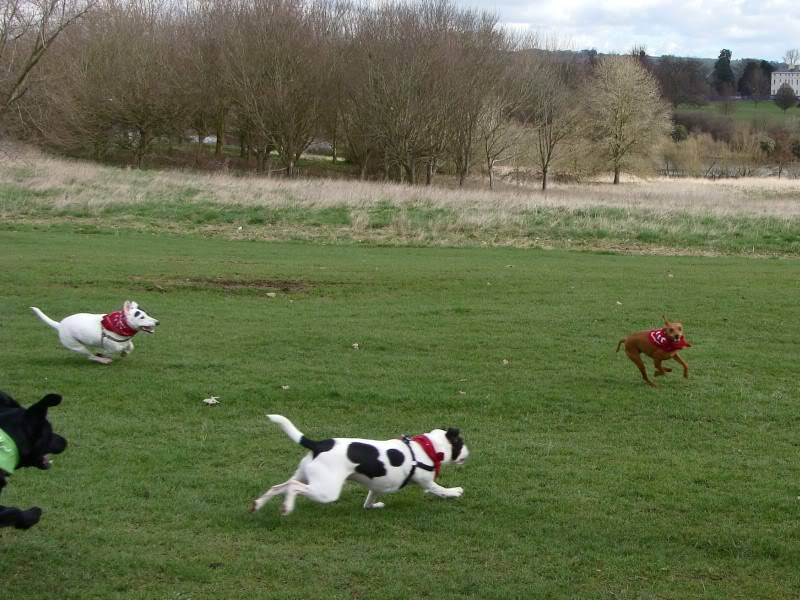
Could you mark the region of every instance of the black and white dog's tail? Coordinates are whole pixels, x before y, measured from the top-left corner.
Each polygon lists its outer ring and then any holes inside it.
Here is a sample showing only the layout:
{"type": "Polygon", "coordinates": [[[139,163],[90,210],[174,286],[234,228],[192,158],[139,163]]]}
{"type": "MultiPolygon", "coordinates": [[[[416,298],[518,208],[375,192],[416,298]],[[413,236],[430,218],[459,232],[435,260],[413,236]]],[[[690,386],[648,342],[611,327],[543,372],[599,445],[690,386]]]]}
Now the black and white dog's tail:
{"type": "Polygon", "coordinates": [[[318,449],[318,443],[305,437],[301,431],[288,419],[281,415],[266,415],[273,422],[279,425],[291,440],[312,451],[316,456],[318,449]]]}
{"type": "Polygon", "coordinates": [[[35,307],[30,307],[33,312],[35,313],[38,318],[48,325],[57,330],[59,330],[59,326],[60,326],[59,322],[53,320],[43,313],[39,308],[35,307]]]}

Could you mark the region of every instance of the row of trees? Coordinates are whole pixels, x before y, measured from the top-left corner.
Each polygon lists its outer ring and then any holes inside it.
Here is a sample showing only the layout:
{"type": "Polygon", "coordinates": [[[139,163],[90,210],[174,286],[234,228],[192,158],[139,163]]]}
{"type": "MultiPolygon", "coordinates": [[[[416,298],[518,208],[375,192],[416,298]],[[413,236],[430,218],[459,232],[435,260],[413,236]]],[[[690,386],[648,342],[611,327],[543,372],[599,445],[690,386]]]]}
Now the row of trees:
{"type": "MultiPolygon", "coordinates": [[[[381,176],[411,183],[428,182],[443,169],[455,174],[461,183],[480,165],[493,185],[497,165],[523,157],[541,174],[543,188],[554,165],[577,157],[566,155],[591,146],[592,164],[613,171],[616,182],[627,161],[647,150],[669,131],[668,110],[659,93],[655,78],[635,60],[624,56],[583,61],[580,55],[544,52],[535,39],[512,36],[490,14],[458,8],[448,0],[427,0],[358,4],[333,0],[201,0],[180,5],[166,0],[104,0],[98,3],[60,0],[69,15],[45,44],[50,50],[37,67],[37,74],[13,100],[16,132],[63,151],[102,160],[122,150],[140,167],[154,148],[185,138],[188,131],[199,141],[216,135],[215,157],[223,161],[225,141],[238,141],[242,157],[267,175],[278,169],[293,177],[299,157],[315,139],[329,140],[335,157],[345,154],[363,176],[381,176]]],[[[37,36],[26,40],[35,47],[37,36]]]]}

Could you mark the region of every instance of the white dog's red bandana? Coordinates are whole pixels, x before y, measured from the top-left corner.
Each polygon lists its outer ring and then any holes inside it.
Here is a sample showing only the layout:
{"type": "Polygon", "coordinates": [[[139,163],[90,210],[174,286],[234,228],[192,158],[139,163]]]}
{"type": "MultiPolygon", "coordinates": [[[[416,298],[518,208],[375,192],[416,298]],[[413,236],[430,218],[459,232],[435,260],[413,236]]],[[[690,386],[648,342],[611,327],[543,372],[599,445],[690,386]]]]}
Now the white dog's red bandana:
{"type": "Polygon", "coordinates": [[[666,329],[662,328],[662,329],[651,330],[648,337],[651,343],[665,352],[673,352],[689,346],[685,339],[682,335],[679,340],[676,342],[666,334],[666,329]]]}
{"type": "Polygon", "coordinates": [[[101,321],[101,326],[106,330],[124,337],[132,337],[139,331],[129,326],[126,319],[123,311],[116,311],[111,313],[104,315],[101,321]]]}

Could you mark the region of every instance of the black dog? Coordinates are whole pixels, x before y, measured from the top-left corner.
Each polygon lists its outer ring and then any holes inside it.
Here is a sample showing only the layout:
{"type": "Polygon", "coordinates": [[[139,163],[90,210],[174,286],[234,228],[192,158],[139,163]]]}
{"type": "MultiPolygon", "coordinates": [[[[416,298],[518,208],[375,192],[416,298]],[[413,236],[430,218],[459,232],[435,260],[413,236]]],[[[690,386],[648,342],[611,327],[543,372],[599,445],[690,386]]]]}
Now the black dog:
{"type": "MultiPolygon", "coordinates": [[[[47,408],[60,404],[62,397],[56,394],[49,394],[27,409],[23,408],[12,398],[0,390],[0,492],[6,484],[6,478],[13,474],[14,470],[25,467],[49,468],[50,463],[46,455],[62,453],[68,444],[64,438],[54,433],[51,425],[47,419],[47,408]]],[[[14,526],[19,529],[26,529],[37,523],[41,517],[42,509],[35,507],[25,510],[0,505],[0,527],[14,526]]]]}

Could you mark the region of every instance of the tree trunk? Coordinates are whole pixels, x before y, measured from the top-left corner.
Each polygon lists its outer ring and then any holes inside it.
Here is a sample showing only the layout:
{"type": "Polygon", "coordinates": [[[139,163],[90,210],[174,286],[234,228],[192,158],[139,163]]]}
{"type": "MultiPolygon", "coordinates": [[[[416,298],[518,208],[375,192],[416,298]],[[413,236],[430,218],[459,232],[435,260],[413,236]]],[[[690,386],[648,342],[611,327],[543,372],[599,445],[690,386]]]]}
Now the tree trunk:
{"type": "Polygon", "coordinates": [[[196,146],[196,150],[194,160],[194,164],[195,168],[200,167],[201,158],[203,151],[204,146],[203,141],[205,139],[207,132],[203,131],[197,130],[198,142],[196,146]]]}
{"type": "Polygon", "coordinates": [[[137,143],[135,152],[136,156],[136,165],[137,169],[142,169],[143,160],[146,149],[147,143],[147,131],[140,127],[138,131],[139,135],[139,138],[137,143]]]}
{"type": "Polygon", "coordinates": [[[470,169],[470,162],[469,157],[465,157],[465,158],[459,170],[459,186],[463,188],[465,181],[470,169]]]}
{"type": "Polygon", "coordinates": [[[257,149],[256,154],[257,152],[257,170],[260,174],[264,172],[265,162],[265,153],[260,150],[262,149],[257,149]]]}
{"type": "Polygon", "coordinates": [[[548,170],[546,166],[542,172],[542,191],[546,191],[547,189],[548,174],[548,170]]]}
{"type": "Polygon", "coordinates": [[[416,185],[416,163],[414,159],[410,159],[404,167],[407,177],[408,181],[410,185],[416,185]]]}
{"type": "Polygon", "coordinates": [[[430,186],[432,183],[432,179],[433,175],[434,167],[433,161],[429,161],[426,168],[426,186],[430,186]]]}
{"type": "Polygon", "coordinates": [[[267,177],[271,177],[272,169],[272,149],[270,145],[265,145],[263,148],[264,163],[264,167],[265,171],[267,177]]]}
{"type": "Polygon", "coordinates": [[[619,165],[615,165],[614,170],[614,177],[613,184],[617,185],[620,181],[620,169],[619,165]]]}
{"type": "Polygon", "coordinates": [[[222,157],[225,133],[225,117],[224,112],[220,111],[220,114],[218,114],[215,126],[216,143],[215,144],[215,157],[218,159],[222,157]]]}

